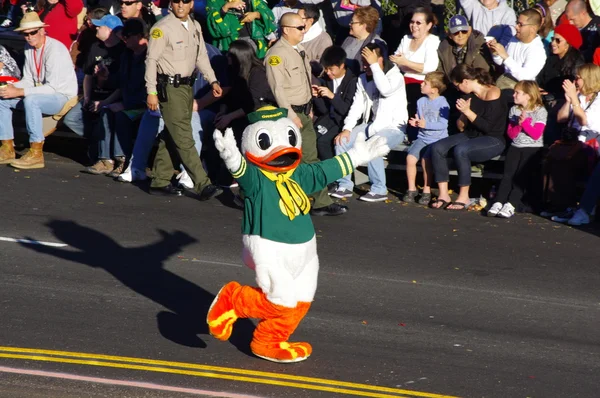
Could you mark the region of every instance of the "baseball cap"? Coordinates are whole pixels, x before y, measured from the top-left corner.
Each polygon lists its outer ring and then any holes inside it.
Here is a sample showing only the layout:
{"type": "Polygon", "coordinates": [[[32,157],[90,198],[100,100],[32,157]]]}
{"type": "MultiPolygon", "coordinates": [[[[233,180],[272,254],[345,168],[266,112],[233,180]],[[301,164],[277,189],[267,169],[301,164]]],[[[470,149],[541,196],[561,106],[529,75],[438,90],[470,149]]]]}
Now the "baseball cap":
{"type": "Polygon", "coordinates": [[[469,29],[469,25],[467,20],[465,16],[459,15],[455,15],[450,19],[449,24],[449,31],[453,34],[459,31],[468,31],[469,29]]]}
{"type": "Polygon", "coordinates": [[[98,27],[105,26],[113,30],[116,28],[123,27],[123,23],[122,23],[121,19],[114,15],[109,14],[107,15],[106,15],[100,19],[92,19],[91,21],[94,25],[98,27]]]}

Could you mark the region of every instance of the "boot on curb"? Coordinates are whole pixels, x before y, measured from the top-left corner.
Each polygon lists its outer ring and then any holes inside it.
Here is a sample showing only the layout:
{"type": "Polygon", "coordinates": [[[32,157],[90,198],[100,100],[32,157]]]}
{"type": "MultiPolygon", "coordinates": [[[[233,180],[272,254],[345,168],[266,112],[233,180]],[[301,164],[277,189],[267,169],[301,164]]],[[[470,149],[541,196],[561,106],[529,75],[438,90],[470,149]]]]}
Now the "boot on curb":
{"type": "Polygon", "coordinates": [[[113,170],[114,166],[113,161],[109,159],[99,159],[95,164],[84,169],[81,171],[88,174],[99,175],[108,175],[113,170]]]}
{"type": "Polygon", "coordinates": [[[16,159],[16,156],[14,148],[14,141],[12,140],[1,140],[2,146],[0,146],[0,164],[8,164],[12,162],[12,161],[16,159]]]}
{"type": "Polygon", "coordinates": [[[10,164],[10,166],[20,169],[35,169],[44,168],[45,164],[44,165],[43,146],[44,142],[30,142],[30,148],[27,153],[20,158],[21,159],[13,160],[10,164]]]}

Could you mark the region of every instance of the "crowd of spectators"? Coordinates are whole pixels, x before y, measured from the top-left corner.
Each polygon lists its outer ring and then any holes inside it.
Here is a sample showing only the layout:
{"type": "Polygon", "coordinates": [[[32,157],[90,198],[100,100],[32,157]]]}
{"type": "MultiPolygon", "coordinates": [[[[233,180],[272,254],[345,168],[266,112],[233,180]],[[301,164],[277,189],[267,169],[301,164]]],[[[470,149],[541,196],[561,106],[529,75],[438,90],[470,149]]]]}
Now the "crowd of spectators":
{"type": "MultiPolygon", "coordinates": [[[[380,0],[207,0],[200,16],[208,56],[223,93],[218,97],[203,78],[192,81],[194,93],[191,121],[193,141],[211,181],[222,186],[236,186],[215,152],[212,130],[232,128],[239,143],[249,113],[268,105],[288,108],[290,118],[302,129],[305,160],[328,159],[349,149],[358,134],[385,136],[391,148],[406,144],[407,190],[401,200],[459,212],[470,205],[471,166],[505,154],[505,171],[496,197],[489,205],[487,216],[511,217],[515,212],[533,209],[554,220],[577,225],[590,222],[600,193],[600,168],[597,164],[600,129],[600,22],[588,0],[544,0],[518,13],[504,0],[460,0],[458,15],[434,15],[430,1],[393,0],[397,12],[384,17],[380,0]],[[453,162],[458,174],[458,197],[451,201],[448,169],[453,162]],[[423,188],[419,193],[418,164],[422,170],[423,188]],[[439,191],[436,199],[430,191],[434,181],[439,191]],[[580,183],[587,184],[580,205],[580,183]],[[440,17],[449,22],[443,29],[440,17]]],[[[54,116],[73,132],[87,138],[89,163],[84,171],[126,182],[146,179],[149,157],[164,126],[160,111],[147,104],[146,68],[148,43],[162,38],[161,30],[152,30],[152,25],[169,14],[174,4],[188,4],[193,0],[118,0],[42,0],[35,4],[10,0],[2,27],[22,33],[26,42],[22,72],[7,50],[0,46],[0,163],[19,168],[44,168],[42,116],[54,116]],[[31,150],[17,160],[11,118],[13,109],[24,109],[31,150]]],[[[358,199],[374,203],[388,200],[384,159],[378,158],[367,165],[372,188],[358,199]]],[[[349,209],[317,194],[316,215],[342,215],[349,209]]],[[[354,196],[352,178],[346,177],[329,186],[330,197],[347,198],[354,196]]],[[[182,188],[190,189],[196,184],[183,166],[175,163],[173,177],[182,188]]],[[[171,43],[175,55],[183,43],[171,43]]]]}

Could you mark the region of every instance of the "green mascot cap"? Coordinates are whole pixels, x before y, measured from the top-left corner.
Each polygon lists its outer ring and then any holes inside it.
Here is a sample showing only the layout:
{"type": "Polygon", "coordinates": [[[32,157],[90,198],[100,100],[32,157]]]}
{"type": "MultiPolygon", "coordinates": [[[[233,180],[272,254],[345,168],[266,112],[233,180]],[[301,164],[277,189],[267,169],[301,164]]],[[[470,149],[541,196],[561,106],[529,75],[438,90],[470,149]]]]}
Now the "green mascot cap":
{"type": "Polygon", "coordinates": [[[284,108],[278,108],[271,106],[266,106],[260,108],[254,112],[247,115],[248,120],[250,124],[252,124],[261,121],[274,121],[288,116],[288,110],[284,108]]]}

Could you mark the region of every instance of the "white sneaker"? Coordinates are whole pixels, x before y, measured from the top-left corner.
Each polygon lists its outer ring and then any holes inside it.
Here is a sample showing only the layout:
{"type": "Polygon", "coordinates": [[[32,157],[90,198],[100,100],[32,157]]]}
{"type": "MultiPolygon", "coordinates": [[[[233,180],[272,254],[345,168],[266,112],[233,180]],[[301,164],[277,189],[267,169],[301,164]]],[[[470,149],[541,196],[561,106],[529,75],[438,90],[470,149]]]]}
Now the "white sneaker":
{"type": "Polygon", "coordinates": [[[147,179],[147,176],[145,172],[137,169],[133,169],[129,166],[124,172],[117,177],[117,180],[121,182],[125,182],[130,183],[134,181],[142,181],[147,179]]]}
{"type": "Polygon", "coordinates": [[[590,218],[588,214],[582,209],[578,209],[574,214],[567,222],[569,225],[576,226],[582,225],[591,223],[590,222],[590,218]]]}
{"type": "Polygon", "coordinates": [[[187,171],[183,170],[178,174],[176,178],[178,181],[178,185],[185,188],[189,189],[193,189],[194,188],[194,184],[191,178],[187,172],[187,171]]]}
{"type": "Polygon", "coordinates": [[[496,217],[503,207],[502,203],[498,202],[495,202],[488,211],[487,214],[488,217],[496,217]]]}
{"type": "Polygon", "coordinates": [[[0,27],[9,27],[13,26],[12,20],[9,19],[5,19],[2,23],[1,25],[0,23],[0,27]]]}
{"type": "Polygon", "coordinates": [[[511,203],[507,202],[507,203],[503,205],[501,209],[498,213],[497,216],[503,218],[509,218],[513,216],[515,212],[515,208],[514,207],[511,203]]]}

